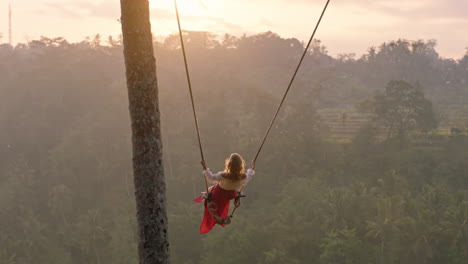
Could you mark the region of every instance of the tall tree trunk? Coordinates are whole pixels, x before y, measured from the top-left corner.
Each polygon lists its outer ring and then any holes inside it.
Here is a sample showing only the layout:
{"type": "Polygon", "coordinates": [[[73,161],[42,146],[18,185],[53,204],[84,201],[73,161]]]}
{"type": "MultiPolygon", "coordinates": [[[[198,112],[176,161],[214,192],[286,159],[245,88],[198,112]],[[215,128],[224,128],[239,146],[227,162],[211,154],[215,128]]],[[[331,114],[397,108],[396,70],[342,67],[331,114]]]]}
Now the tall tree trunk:
{"type": "Polygon", "coordinates": [[[140,264],[165,264],[169,262],[168,226],[166,208],[166,190],[162,159],[162,148],[156,70],[149,16],[149,5],[148,0],[121,0],[121,19],[123,38],[127,83],[132,134],[133,156],[133,167],[139,239],[138,249],[140,264]]]}

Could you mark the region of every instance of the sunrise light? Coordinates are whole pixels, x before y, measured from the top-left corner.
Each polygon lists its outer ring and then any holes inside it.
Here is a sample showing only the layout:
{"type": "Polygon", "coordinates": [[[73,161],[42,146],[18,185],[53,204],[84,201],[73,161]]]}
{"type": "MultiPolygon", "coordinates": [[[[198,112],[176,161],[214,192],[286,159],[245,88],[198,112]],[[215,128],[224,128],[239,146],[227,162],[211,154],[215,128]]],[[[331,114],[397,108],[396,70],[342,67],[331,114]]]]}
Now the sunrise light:
{"type": "MultiPolygon", "coordinates": [[[[209,0],[177,0],[177,3],[179,11],[181,15],[190,16],[194,16],[198,17],[206,15],[206,11],[209,0]]],[[[150,8],[156,8],[164,6],[170,7],[169,6],[174,6],[173,1],[175,0],[150,0],[150,8]]]]}

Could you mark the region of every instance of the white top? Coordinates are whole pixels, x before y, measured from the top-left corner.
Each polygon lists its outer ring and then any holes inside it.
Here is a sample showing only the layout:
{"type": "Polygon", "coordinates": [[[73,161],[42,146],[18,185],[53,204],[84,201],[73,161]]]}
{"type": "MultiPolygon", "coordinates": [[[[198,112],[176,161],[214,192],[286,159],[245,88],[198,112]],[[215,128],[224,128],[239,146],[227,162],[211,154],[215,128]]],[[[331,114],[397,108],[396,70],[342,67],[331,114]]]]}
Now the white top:
{"type": "Polygon", "coordinates": [[[212,173],[209,168],[208,169],[203,171],[203,173],[207,179],[213,182],[218,182],[220,185],[220,187],[226,190],[234,190],[238,189],[243,185],[247,184],[252,178],[252,177],[255,173],[255,172],[252,168],[247,169],[246,173],[246,178],[242,180],[238,181],[234,181],[223,177],[221,176],[226,172],[222,171],[221,171],[215,174],[212,173]]]}

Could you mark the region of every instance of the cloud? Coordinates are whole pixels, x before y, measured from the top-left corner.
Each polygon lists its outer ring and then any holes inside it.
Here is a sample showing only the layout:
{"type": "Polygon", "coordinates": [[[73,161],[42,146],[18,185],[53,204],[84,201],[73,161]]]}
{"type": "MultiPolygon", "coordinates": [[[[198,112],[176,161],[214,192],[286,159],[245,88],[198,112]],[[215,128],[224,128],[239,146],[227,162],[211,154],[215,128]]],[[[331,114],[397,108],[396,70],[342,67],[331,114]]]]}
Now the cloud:
{"type": "MultiPolygon", "coordinates": [[[[319,35],[322,40],[335,43],[335,49],[349,51],[351,46],[363,48],[390,39],[395,39],[400,37],[412,39],[423,38],[438,38],[441,47],[446,46],[447,53],[459,53],[460,47],[466,47],[468,39],[463,30],[468,27],[468,0],[331,0],[326,16],[319,35]]],[[[271,30],[287,37],[308,38],[310,24],[314,22],[327,0],[191,0],[196,1],[198,7],[195,13],[182,9],[182,27],[187,30],[201,30],[221,34],[226,33],[240,35],[244,33],[251,34],[267,30],[271,30]]],[[[68,18],[67,23],[78,23],[92,21],[96,26],[86,26],[83,30],[118,31],[118,27],[107,22],[120,18],[120,3],[115,0],[38,0],[41,6],[41,19],[46,20],[55,17],[68,18]],[[95,19],[103,20],[97,23],[95,19]]],[[[161,34],[170,34],[177,31],[177,27],[174,9],[170,0],[151,0],[150,9],[154,32],[161,34]]],[[[70,35],[77,34],[73,31],[70,35]]]]}
{"type": "MultiPolygon", "coordinates": [[[[358,8],[362,10],[368,10],[368,12],[378,12],[387,15],[405,18],[442,18],[455,17],[468,19],[468,0],[345,0],[337,1],[331,0],[329,7],[336,8],[358,8]]],[[[327,1],[325,0],[257,0],[254,2],[272,5],[276,3],[288,4],[292,5],[297,4],[305,5],[309,4],[318,5],[324,5],[327,1]]]]}
{"type": "MultiPolygon", "coordinates": [[[[64,3],[51,2],[47,3],[48,8],[48,12],[53,12],[58,13],[62,16],[78,19],[82,19],[90,17],[95,17],[105,19],[118,19],[120,16],[120,5],[118,1],[104,0],[102,1],[76,1],[64,3]]],[[[240,25],[226,21],[224,18],[215,16],[200,16],[184,14],[182,19],[190,24],[198,24],[202,23],[207,24],[211,27],[220,29],[231,32],[236,32],[241,33],[243,29],[240,25]]],[[[175,21],[176,18],[174,10],[169,10],[164,8],[152,7],[150,10],[151,19],[168,22],[175,21]]],[[[207,6],[201,1],[203,9],[207,6]]]]}
{"type": "Polygon", "coordinates": [[[96,2],[88,1],[77,1],[62,3],[64,2],[47,2],[44,4],[48,7],[47,11],[57,13],[62,16],[76,18],[83,18],[93,16],[104,18],[118,18],[120,15],[120,6],[117,2],[107,1],[96,2]]]}
{"type": "MultiPolygon", "coordinates": [[[[379,14],[388,17],[398,18],[403,21],[410,21],[418,20],[419,23],[425,21],[429,22],[444,19],[452,19],[456,18],[468,21],[468,0],[357,0],[343,0],[341,1],[331,1],[330,6],[336,10],[343,12],[359,13],[363,15],[375,15],[379,14]]],[[[64,3],[53,2],[45,4],[51,9],[57,11],[60,15],[77,19],[91,16],[106,19],[118,19],[120,16],[120,6],[118,1],[110,0],[93,1],[89,0],[77,0],[64,3]]],[[[246,3],[253,3],[260,8],[262,4],[272,6],[297,5],[299,9],[308,4],[319,5],[324,5],[325,0],[256,0],[253,2],[245,0],[237,0],[246,3]]],[[[240,26],[236,23],[229,23],[219,16],[198,16],[184,15],[184,20],[197,23],[204,21],[207,23],[219,23],[229,28],[235,28],[238,30],[240,26]]],[[[151,8],[151,18],[159,20],[171,20],[175,18],[174,11],[169,9],[157,7],[151,8]]],[[[209,9],[208,3],[198,0],[202,9],[209,9]]],[[[266,23],[266,18],[261,18],[261,25],[272,25],[273,23],[266,23]]]]}
{"type": "Polygon", "coordinates": [[[74,18],[77,19],[83,17],[83,13],[78,10],[72,6],[66,5],[60,4],[62,3],[52,2],[47,2],[43,4],[46,8],[47,9],[42,8],[37,12],[40,13],[44,15],[50,14],[52,12],[57,14],[62,17],[74,18]]]}
{"type": "Polygon", "coordinates": [[[402,3],[400,5],[394,1],[390,4],[384,1],[376,2],[371,6],[372,10],[378,11],[388,15],[409,19],[424,19],[447,18],[457,18],[468,19],[468,2],[464,0],[447,0],[443,1],[439,0],[431,0],[429,1],[413,1],[413,5],[409,5],[408,2],[402,3]]]}
{"type": "MultiPolygon", "coordinates": [[[[468,1],[464,0],[376,0],[372,1],[366,0],[354,0],[350,1],[346,1],[335,3],[339,6],[357,7],[363,10],[368,10],[368,12],[378,12],[385,15],[409,19],[422,19],[445,18],[451,18],[456,17],[466,19],[468,19],[468,1]]],[[[308,2],[312,0],[292,0],[296,1],[308,2]]]]}

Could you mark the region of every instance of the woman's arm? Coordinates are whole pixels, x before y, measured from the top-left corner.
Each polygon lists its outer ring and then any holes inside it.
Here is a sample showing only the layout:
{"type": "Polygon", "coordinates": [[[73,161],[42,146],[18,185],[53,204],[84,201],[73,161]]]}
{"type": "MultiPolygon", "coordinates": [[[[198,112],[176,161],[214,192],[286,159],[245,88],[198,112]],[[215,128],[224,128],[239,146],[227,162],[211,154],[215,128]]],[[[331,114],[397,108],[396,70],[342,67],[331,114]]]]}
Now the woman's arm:
{"type": "Polygon", "coordinates": [[[215,174],[212,173],[208,167],[206,170],[203,170],[203,173],[208,180],[213,181],[220,181],[223,173],[222,171],[215,174]]]}
{"type": "Polygon", "coordinates": [[[252,177],[255,173],[255,171],[253,169],[249,168],[248,170],[247,168],[246,175],[245,184],[247,184],[252,178],[252,177]]]}

